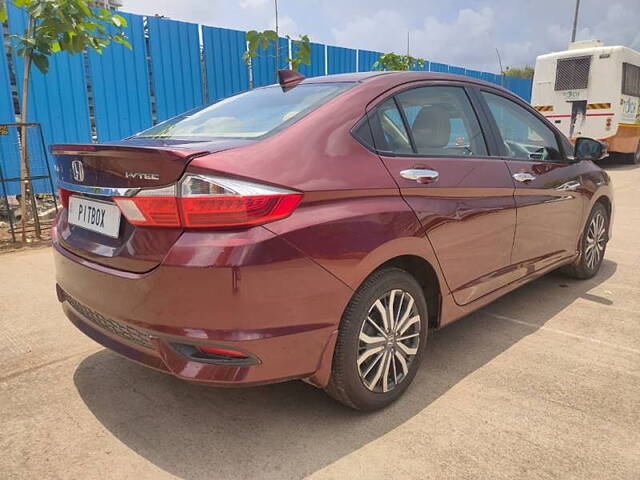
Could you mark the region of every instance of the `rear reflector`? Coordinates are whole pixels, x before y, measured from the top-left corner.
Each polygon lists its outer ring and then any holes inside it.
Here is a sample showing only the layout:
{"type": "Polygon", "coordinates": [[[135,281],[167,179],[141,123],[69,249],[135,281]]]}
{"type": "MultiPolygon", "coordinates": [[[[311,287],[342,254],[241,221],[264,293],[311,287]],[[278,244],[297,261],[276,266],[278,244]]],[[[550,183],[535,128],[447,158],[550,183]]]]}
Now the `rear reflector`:
{"type": "Polygon", "coordinates": [[[239,358],[248,358],[246,354],[235,350],[224,348],[213,347],[201,346],[196,347],[201,353],[209,355],[222,356],[226,357],[239,358]]]}
{"type": "Polygon", "coordinates": [[[221,177],[211,177],[199,175],[186,175],[178,185],[159,189],[146,189],[131,197],[115,197],[114,200],[130,223],[141,226],[166,227],[204,228],[241,227],[262,224],[287,217],[292,213],[302,198],[302,194],[256,183],[221,177]]]}

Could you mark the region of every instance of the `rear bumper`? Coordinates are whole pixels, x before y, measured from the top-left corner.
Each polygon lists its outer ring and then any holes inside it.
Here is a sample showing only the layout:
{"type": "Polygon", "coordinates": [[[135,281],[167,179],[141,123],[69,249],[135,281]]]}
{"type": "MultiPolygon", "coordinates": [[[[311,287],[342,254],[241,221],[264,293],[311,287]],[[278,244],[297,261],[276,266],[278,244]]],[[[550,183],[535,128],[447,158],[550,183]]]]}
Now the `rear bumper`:
{"type": "Polygon", "coordinates": [[[137,274],[117,271],[84,260],[54,242],[54,252],[59,299],[67,316],[79,329],[99,343],[137,362],[190,381],[231,386],[269,383],[295,378],[309,378],[320,387],[327,381],[338,322],[353,291],[280,238],[263,228],[254,228],[245,232],[224,234],[184,233],[162,264],[149,273],[137,274]],[[175,344],[227,347],[244,352],[254,361],[236,364],[194,360],[175,348],[175,344]]]}

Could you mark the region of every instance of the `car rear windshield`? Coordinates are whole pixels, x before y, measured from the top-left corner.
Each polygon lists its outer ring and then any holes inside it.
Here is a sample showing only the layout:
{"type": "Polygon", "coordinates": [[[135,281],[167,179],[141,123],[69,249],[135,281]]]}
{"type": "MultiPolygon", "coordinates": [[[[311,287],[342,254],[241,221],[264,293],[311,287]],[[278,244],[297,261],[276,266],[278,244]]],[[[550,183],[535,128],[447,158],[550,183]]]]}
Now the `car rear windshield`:
{"type": "Polygon", "coordinates": [[[354,85],[353,83],[320,83],[316,84],[302,84],[285,91],[278,85],[256,89],[224,99],[207,107],[180,115],[136,135],[139,138],[187,139],[232,138],[241,138],[245,139],[258,138],[286,127],[354,85]]]}

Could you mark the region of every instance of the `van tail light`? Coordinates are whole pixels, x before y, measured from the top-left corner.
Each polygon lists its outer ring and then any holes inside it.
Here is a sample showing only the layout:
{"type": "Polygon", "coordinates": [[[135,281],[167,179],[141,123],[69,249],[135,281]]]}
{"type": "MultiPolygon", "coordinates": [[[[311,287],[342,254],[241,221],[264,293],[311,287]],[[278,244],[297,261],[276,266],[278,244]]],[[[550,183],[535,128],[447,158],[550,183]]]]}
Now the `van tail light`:
{"type": "Polygon", "coordinates": [[[294,211],[302,197],[300,193],[246,181],[221,177],[187,174],[177,185],[158,189],[144,189],[132,197],[115,197],[114,200],[130,223],[141,226],[201,228],[242,227],[263,224],[287,217],[294,211]]]}

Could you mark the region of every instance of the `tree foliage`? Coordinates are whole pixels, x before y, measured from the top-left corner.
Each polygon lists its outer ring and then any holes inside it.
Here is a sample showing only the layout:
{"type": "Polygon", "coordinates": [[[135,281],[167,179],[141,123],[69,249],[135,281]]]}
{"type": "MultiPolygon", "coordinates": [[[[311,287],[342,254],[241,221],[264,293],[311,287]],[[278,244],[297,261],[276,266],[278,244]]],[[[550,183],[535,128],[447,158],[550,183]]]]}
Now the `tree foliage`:
{"type": "MultiPolygon", "coordinates": [[[[292,49],[293,51],[295,46],[295,54],[291,57],[287,57],[287,62],[290,62],[292,70],[298,71],[301,64],[309,65],[311,62],[311,48],[310,41],[308,35],[300,35],[299,40],[292,40],[292,49]]],[[[288,35],[287,38],[291,38],[288,35]]]]}
{"type": "Polygon", "coordinates": [[[535,69],[528,65],[523,67],[506,67],[506,70],[504,71],[504,75],[518,78],[529,79],[533,78],[534,70],[535,69]]]}
{"type": "Polygon", "coordinates": [[[373,67],[375,70],[390,71],[404,71],[409,70],[412,68],[422,68],[425,64],[425,60],[420,58],[416,58],[409,55],[400,55],[393,53],[385,53],[379,57],[379,59],[374,63],[373,67]]]}
{"type": "MultiPolygon", "coordinates": [[[[85,0],[11,0],[16,7],[24,8],[30,20],[31,28],[27,28],[22,34],[13,35],[17,55],[30,58],[42,73],[47,73],[49,64],[48,56],[61,50],[71,54],[80,53],[91,48],[99,53],[112,42],[120,43],[131,49],[123,30],[127,25],[126,20],[121,16],[100,8],[90,8],[85,0]]],[[[4,16],[6,17],[6,5],[3,5],[4,16]]]]}
{"type": "MultiPolygon", "coordinates": [[[[243,54],[243,59],[249,66],[252,60],[260,55],[259,49],[265,51],[272,45],[276,48],[278,41],[278,34],[273,30],[267,30],[261,31],[251,30],[246,33],[247,49],[243,54]]],[[[301,64],[310,64],[311,49],[308,35],[301,35],[298,40],[291,40],[295,48],[295,54],[290,57],[286,57],[285,60],[287,63],[291,63],[291,68],[297,72],[301,64]]],[[[276,70],[280,68],[279,65],[276,65],[276,70]]],[[[287,36],[288,40],[291,37],[287,36]]]]}

